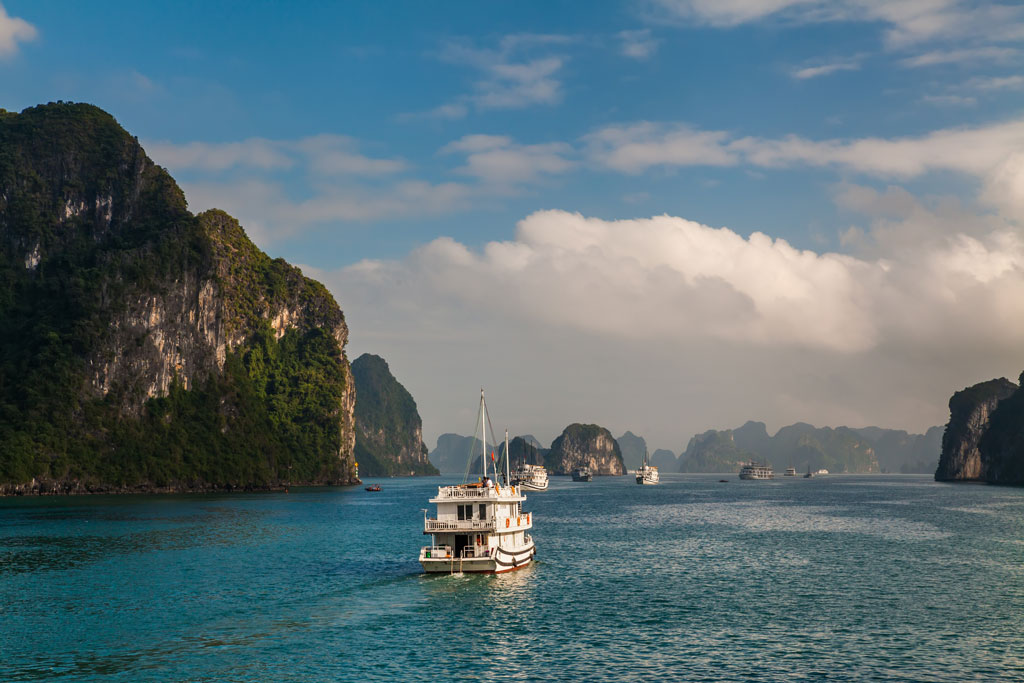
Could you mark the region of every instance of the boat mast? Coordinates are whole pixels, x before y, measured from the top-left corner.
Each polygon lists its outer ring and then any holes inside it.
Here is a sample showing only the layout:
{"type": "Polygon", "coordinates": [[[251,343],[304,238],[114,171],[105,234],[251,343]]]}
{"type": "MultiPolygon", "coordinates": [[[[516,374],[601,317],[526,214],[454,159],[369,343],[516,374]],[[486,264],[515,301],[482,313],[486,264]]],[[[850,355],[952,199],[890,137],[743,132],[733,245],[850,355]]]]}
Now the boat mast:
{"type": "Polygon", "coordinates": [[[486,445],[486,434],[485,419],[486,411],[483,388],[481,388],[481,403],[480,407],[481,419],[481,429],[482,451],[483,473],[484,480],[487,478],[486,445]]]}
{"type": "Polygon", "coordinates": [[[510,472],[510,462],[509,441],[509,437],[508,428],[505,431],[505,458],[506,462],[505,471],[505,484],[509,485],[511,479],[510,472]]]}

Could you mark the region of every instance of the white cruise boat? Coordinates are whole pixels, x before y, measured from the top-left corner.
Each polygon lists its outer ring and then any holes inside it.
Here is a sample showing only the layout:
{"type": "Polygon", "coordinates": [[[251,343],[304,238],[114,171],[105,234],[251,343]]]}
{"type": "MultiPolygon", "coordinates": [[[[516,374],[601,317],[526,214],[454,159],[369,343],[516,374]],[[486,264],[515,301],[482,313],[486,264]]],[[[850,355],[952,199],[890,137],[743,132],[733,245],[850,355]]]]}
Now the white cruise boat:
{"type": "Polygon", "coordinates": [[[744,465],[739,472],[739,478],[742,480],[769,480],[774,478],[774,472],[772,467],[767,462],[763,464],[758,464],[751,462],[744,465]]]}
{"type": "MultiPolygon", "coordinates": [[[[436,516],[427,518],[425,511],[423,533],[431,536],[431,544],[421,548],[418,560],[426,573],[500,573],[522,568],[532,563],[536,550],[532,537],[528,532],[532,529],[532,514],[523,511],[522,504],[526,500],[521,487],[511,484],[508,456],[508,437],[506,433],[504,484],[491,479],[487,470],[486,445],[482,456],[483,474],[478,482],[438,487],[437,495],[429,500],[436,505],[436,516]]],[[[481,431],[485,434],[486,407],[481,389],[481,431]]],[[[481,443],[486,444],[486,438],[481,438],[481,443]]]]}
{"type": "Polygon", "coordinates": [[[790,476],[795,477],[797,474],[795,467],[791,466],[788,466],[784,472],[784,476],[790,476]]]}
{"type": "Polygon", "coordinates": [[[643,462],[640,468],[636,470],[636,483],[639,485],[655,485],[660,483],[660,476],[657,467],[648,464],[648,455],[646,449],[643,462]]]}
{"type": "Polygon", "coordinates": [[[512,477],[512,483],[527,491],[543,491],[547,489],[549,484],[547,471],[543,466],[527,464],[524,462],[517,468],[512,477]]]}

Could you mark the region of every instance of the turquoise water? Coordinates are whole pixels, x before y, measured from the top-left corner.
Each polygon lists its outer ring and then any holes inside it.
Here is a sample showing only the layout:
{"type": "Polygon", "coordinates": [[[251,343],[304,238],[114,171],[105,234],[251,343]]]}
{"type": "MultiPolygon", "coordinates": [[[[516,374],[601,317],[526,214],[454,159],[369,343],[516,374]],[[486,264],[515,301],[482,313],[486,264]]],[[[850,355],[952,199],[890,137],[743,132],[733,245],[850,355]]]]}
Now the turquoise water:
{"type": "Polygon", "coordinates": [[[7,681],[294,681],[411,680],[964,681],[1024,681],[1024,489],[937,484],[922,476],[843,476],[718,484],[719,476],[667,475],[659,487],[638,487],[628,478],[598,478],[589,485],[554,477],[549,491],[530,494],[525,507],[536,514],[537,564],[522,571],[496,576],[422,576],[417,561],[423,507],[442,479],[382,480],[381,494],[356,488],[255,495],[0,499],[0,679],[7,681]]]}

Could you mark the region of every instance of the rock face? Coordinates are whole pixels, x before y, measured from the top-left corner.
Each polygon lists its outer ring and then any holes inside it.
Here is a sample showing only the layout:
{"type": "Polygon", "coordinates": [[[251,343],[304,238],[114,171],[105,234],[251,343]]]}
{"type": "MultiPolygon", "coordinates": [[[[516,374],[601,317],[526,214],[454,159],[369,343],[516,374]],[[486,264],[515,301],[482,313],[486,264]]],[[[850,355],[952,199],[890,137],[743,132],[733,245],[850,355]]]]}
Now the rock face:
{"type": "Polygon", "coordinates": [[[51,492],[264,488],[292,484],[341,484],[356,481],[353,457],[355,392],[344,350],[348,332],[343,315],[328,290],[279,258],[272,260],[250,242],[236,220],[219,210],[192,215],[178,186],[108,114],[90,105],[57,103],[14,114],[0,110],[0,390],[0,491],[51,492]]]}
{"type": "MultiPolygon", "coordinates": [[[[534,439],[528,435],[526,437],[518,436],[510,440],[509,444],[510,462],[512,470],[515,470],[519,465],[523,463],[531,465],[544,465],[544,452],[533,443],[534,439]]],[[[502,443],[497,452],[499,456],[504,456],[504,443],[502,443]]]]}
{"type": "Polygon", "coordinates": [[[879,463],[883,472],[918,473],[932,473],[942,448],[943,427],[937,426],[929,429],[923,434],[910,434],[902,430],[881,429],[876,427],[857,428],[852,430],[873,445],[879,463]]]}
{"type": "Polygon", "coordinates": [[[737,472],[742,464],[757,456],[737,446],[732,430],[719,431],[709,430],[691,438],[681,458],[680,472],[716,473],[737,472]]]}
{"type": "MultiPolygon", "coordinates": [[[[480,440],[471,436],[463,436],[452,433],[446,433],[438,437],[436,448],[429,455],[430,462],[442,473],[451,474],[463,474],[467,472],[467,466],[472,467],[469,471],[475,473],[482,470],[479,462],[480,440]]],[[[489,443],[486,450],[490,452],[494,447],[489,443]]]]}
{"type": "Polygon", "coordinates": [[[656,449],[650,456],[650,460],[653,465],[659,468],[660,472],[677,472],[680,464],[679,460],[673,452],[667,449],[656,449]]]}
{"type": "Polygon", "coordinates": [[[545,466],[550,473],[565,475],[582,466],[588,466],[595,475],[622,475],[626,472],[619,446],[608,430],[597,425],[587,425],[576,423],[566,427],[562,434],[552,443],[551,448],[545,457],[545,466]]]}
{"type": "Polygon", "coordinates": [[[692,438],[680,459],[680,472],[736,472],[747,461],[769,462],[778,473],[790,465],[802,469],[808,466],[813,469],[825,468],[832,472],[868,473],[879,472],[880,468],[872,443],[849,428],[817,428],[807,423],[798,423],[781,428],[774,436],[769,437],[764,423],[749,421],[738,429],[721,431],[711,430],[692,438]]]}
{"type": "Polygon", "coordinates": [[[640,467],[647,445],[645,439],[628,431],[616,439],[621,451],[625,467],[629,470],[635,470],[640,467]]]}
{"type": "Polygon", "coordinates": [[[357,399],[355,409],[355,454],[362,476],[437,475],[439,470],[428,460],[428,450],[422,439],[422,423],[414,399],[392,374],[385,360],[377,355],[364,354],[352,362],[351,369],[355,383],[357,399]]]}
{"type": "Polygon", "coordinates": [[[935,477],[936,481],[987,481],[995,483],[1022,483],[1020,472],[1024,464],[1020,429],[1024,426],[1024,397],[1019,396],[1018,386],[1006,379],[1002,378],[977,384],[955,393],[949,401],[950,419],[943,434],[941,455],[935,477]]]}

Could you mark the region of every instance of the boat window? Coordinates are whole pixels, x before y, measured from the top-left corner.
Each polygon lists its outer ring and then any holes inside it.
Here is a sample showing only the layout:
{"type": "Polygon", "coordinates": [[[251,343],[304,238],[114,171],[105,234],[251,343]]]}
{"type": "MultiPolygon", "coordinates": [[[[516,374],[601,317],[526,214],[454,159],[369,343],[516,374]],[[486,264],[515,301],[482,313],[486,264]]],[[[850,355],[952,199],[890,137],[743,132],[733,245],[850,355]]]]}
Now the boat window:
{"type": "Polygon", "coordinates": [[[487,518],[486,504],[479,504],[479,520],[486,520],[487,518]]]}
{"type": "Polygon", "coordinates": [[[461,521],[466,519],[465,510],[465,506],[461,504],[457,506],[457,518],[461,521]]]}

